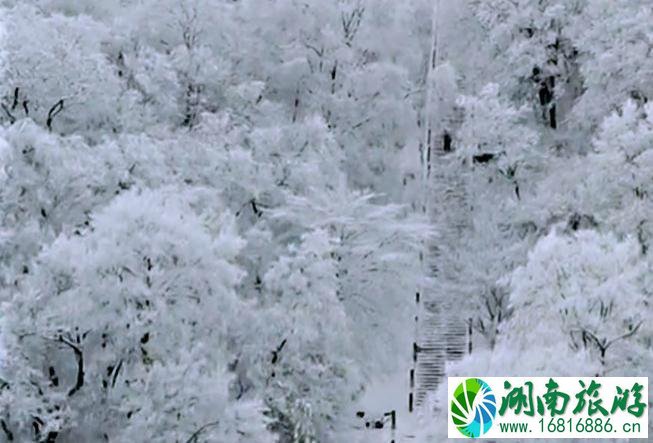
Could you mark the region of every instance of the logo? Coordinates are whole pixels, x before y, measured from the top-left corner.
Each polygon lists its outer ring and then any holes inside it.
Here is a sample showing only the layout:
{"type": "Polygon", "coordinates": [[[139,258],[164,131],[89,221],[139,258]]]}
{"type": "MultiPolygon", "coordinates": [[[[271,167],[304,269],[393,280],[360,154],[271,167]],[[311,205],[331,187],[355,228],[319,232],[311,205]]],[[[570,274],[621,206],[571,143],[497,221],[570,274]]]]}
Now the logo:
{"type": "Polygon", "coordinates": [[[466,437],[474,438],[479,437],[488,432],[492,425],[497,411],[495,395],[489,385],[479,378],[469,378],[458,385],[453,394],[450,408],[452,420],[457,429],[466,437]]]}
{"type": "Polygon", "coordinates": [[[648,439],[649,421],[648,377],[493,377],[480,375],[480,377],[447,377],[448,415],[447,434],[450,439],[465,437],[472,438],[526,440],[537,438],[556,439],[584,439],[600,438],[612,441],[616,439],[648,439]]]}

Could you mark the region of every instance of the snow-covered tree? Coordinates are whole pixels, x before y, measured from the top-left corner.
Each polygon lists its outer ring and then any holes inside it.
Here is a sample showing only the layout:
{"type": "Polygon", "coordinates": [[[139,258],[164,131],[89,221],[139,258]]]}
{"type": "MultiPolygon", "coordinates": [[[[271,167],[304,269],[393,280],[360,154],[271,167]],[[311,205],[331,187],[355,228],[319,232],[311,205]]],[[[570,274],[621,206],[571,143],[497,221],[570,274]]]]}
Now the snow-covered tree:
{"type": "MultiPolygon", "coordinates": [[[[635,371],[650,371],[650,251],[653,234],[651,195],[653,128],[650,4],[645,0],[463,0],[457,1],[319,0],[5,0],[0,3],[0,365],[0,438],[16,441],[275,441],[290,443],[365,439],[344,437],[352,426],[346,405],[375,396],[365,390],[410,364],[412,344],[425,318],[445,312],[441,339],[473,334],[472,355],[441,369],[449,373],[570,372],[622,374],[616,362],[625,359],[635,371]],[[415,293],[422,295],[420,322],[415,326],[415,293]],[[516,363],[514,350],[523,348],[531,360],[516,363]],[[541,358],[549,351],[565,357],[552,362],[541,358]]],[[[437,432],[423,441],[444,439],[437,432]]]]}
{"type": "Polygon", "coordinates": [[[496,79],[511,98],[528,102],[545,125],[554,129],[559,127],[566,117],[573,101],[579,93],[577,51],[572,31],[575,18],[584,10],[585,0],[562,2],[554,0],[501,0],[483,1],[473,0],[472,8],[479,20],[487,29],[489,50],[502,60],[496,79]]]}
{"type": "Polygon", "coordinates": [[[568,371],[587,372],[591,369],[573,364],[573,352],[588,353],[593,363],[591,368],[602,375],[623,375],[627,367],[633,374],[648,368],[642,337],[651,333],[644,324],[650,315],[650,291],[647,286],[650,264],[642,255],[636,239],[630,238],[620,241],[613,235],[601,234],[591,230],[581,230],[567,236],[555,230],[540,240],[531,252],[526,265],[517,269],[511,277],[511,299],[515,312],[509,324],[505,326],[507,336],[501,345],[528,353],[528,368],[519,368],[523,373],[534,370],[543,371],[560,370],[557,362],[549,361],[547,355],[568,355],[563,364],[568,366],[568,371]]]}
{"type": "Polygon", "coordinates": [[[262,320],[272,325],[268,330],[267,347],[271,352],[262,356],[267,360],[260,365],[266,382],[266,399],[274,415],[278,416],[279,425],[287,427],[281,431],[293,441],[308,442],[329,440],[342,414],[342,405],[361,392],[362,382],[356,359],[357,350],[352,339],[353,325],[338,297],[338,265],[334,255],[335,246],[328,233],[322,230],[317,230],[304,235],[299,245],[291,246],[287,256],[283,256],[273,264],[264,276],[265,292],[265,313],[262,320]]]}
{"type": "Polygon", "coordinates": [[[9,356],[2,366],[2,377],[6,384],[2,399],[6,426],[22,439],[73,441],[102,439],[164,441],[188,440],[195,432],[229,441],[250,441],[263,437],[265,425],[260,409],[258,421],[242,407],[247,406],[229,402],[227,387],[230,379],[226,371],[229,358],[226,347],[230,334],[238,334],[236,319],[243,308],[234,290],[243,273],[233,262],[243,244],[234,229],[233,218],[216,207],[194,206],[203,202],[200,191],[165,188],[159,191],[130,191],[95,213],[88,228],[78,234],[62,235],[36,257],[34,275],[22,280],[5,308],[3,335],[9,356]]]}
{"type": "Polygon", "coordinates": [[[104,24],[86,16],[66,16],[56,13],[49,15],[29,4],[21,4],[6,10],[7,18],[6,42],[5,46],[7,70],[2,93],[3,120],[12,123],[21,118],[30,117],[41,125],[57,132],[88,131],[103,128],[108,131],[121,129],[129,125],[130,108],[135,105],[135,96],[124,90],[119,74],[101,48],[110,31],[104,24]]]}
{"type": "Polygon", "coordinates": [[[295,225],[298,233],[320,229],[326,231],[334,245],[332,253],[337,263],[338,297],[356,330],[352,338],[359,351],[357,358],[366,371],[384,364],[390,370],[397,362],[390,357],[407,345],[408,331],[398,332],[413,313],[411,299],[419,284],[423,283],[419,267],[419,252],[422,242],[429,234],[429,229],[418,216],[406,216],[404,206],[373,203],[374,195],[348,191],[342,180],[334,189],[326,190],[313,189],[304,197],[290,196],[287,205],[275,212],[276,217],[295,225]],[[377,321],[383,317],[383,326],[377,321]]]}
{"type": "Polygon", "coordinates": [[[653,36],[647,24],[653,17],[653,9],[648,1],[599,1],[587,1],[580,14],[576,16],[569,33],[579,51],[579,68],[584,91],[574,106],[572,119],[577,126],[594,129],[601,123],[602,119],[611,113],[627,99],[632,99],[644,105],[653,95],[653,91],[650,79],[653,68],[651,60],[651,47],[653,36]]]}

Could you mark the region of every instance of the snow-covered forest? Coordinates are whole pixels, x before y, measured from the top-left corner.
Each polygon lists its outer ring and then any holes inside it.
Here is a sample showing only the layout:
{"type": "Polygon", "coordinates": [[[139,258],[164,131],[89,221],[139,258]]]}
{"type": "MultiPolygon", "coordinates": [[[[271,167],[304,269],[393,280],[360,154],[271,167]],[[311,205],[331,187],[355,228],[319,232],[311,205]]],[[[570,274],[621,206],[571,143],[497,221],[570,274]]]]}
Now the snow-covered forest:
{"type": "Polygon", "coordinates": [[[379,430],[368,421],[392,410],[399,416],[395,441],[446,442],[446,426],[439,405],[447,392],[441,381],[446,375],[650,375],[653,368],[653,3],[645,0],[0,0],[0,441],[52,443],[104,442],[219,443],[389,443],[388,422],[379,430]]]}

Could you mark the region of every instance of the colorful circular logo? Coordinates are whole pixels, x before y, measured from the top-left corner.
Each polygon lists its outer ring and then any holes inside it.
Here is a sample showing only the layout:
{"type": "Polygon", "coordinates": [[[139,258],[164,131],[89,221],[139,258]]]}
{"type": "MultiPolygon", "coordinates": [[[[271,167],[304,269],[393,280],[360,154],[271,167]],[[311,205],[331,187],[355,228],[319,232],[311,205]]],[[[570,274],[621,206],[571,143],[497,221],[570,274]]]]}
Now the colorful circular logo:
{"type": "Polygon", "coordinates": [[[452,419],[456,427],[464,436],[474,438],[479,437],[488,432],[492,425],[496,414],[496,399],[491,389],[487,383],[480,379],[476,378],[469,378],[462,383],[455,389],[451,403],[450,408],[452,419]]]}

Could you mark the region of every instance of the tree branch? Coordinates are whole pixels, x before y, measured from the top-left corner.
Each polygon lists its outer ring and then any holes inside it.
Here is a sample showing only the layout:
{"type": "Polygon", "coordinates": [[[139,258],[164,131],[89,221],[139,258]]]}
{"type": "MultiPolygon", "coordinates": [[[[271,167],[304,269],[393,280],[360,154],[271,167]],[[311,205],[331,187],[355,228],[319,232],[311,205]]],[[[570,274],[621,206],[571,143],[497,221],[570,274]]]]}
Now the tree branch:
{"type": "Polygon", "coordinates": [[[14,441],[13,433],[10,431],[5,421],[4,420],[0,420],[0,426],[2,430],[5,434],[8,442],[14,441]]]}
{"type": "Polygon", "coordinates": [[[9,119],[11,124],[14,124],[16,120],[16,118],[12,115],[10,111],[6,106],[5,104],[2,104],[0,105],[9,119]]]}
{"type": "Polygon", "coordinates": [[[72,396],[83,387],[84,383],[84,364],[83,353],[81,349],[77,346],[61,337],[60,335],[59,340],[60,342],[68,346],[73,350],[77,363],[77,373],[75,386],[68,392],[68,396],[72,396]]]}
{"type": "Polygon", "coordinates": [[[64,101],[65,100],[61,99],[51,107],[48,113],[46,124],[47,127],[51,132],[52,128],[53,119],[63,110],[64,106],[64,101]]]}
{"type": "Polygon", "coordinates": [[[18,87],[16,87],[14,91],[14,93],[12,105],[11,110],[16,110],[14,109],[18,106],[19,100],[19,94],[20,88],[18,87]]]}
{"type": "Polygon", "coordinates": [[[219,425],[219,421],[215,421],[206,424],[201,427],[191,435],[191,437],[185,442],[188,443],[197,443],[199,438],[200,434],[206,430],[211,427],[217,426],[219,425]]]}
{"type": "Polygon", "coordinates": [[[119,363],[114,370],[112,380],[112,387],[116,387],[115,386],[117,379],[119,373],[123,363],[123,362],[122,358],[119,363]]]}

